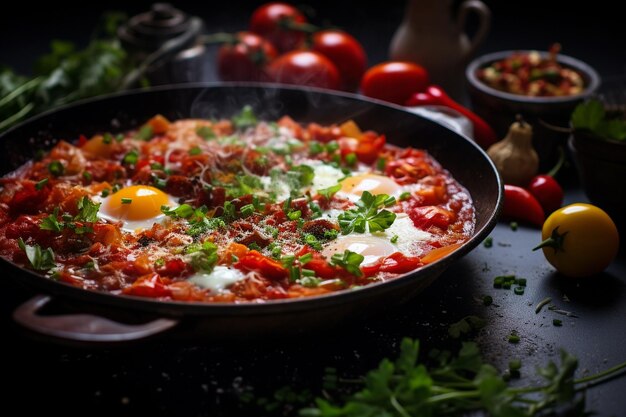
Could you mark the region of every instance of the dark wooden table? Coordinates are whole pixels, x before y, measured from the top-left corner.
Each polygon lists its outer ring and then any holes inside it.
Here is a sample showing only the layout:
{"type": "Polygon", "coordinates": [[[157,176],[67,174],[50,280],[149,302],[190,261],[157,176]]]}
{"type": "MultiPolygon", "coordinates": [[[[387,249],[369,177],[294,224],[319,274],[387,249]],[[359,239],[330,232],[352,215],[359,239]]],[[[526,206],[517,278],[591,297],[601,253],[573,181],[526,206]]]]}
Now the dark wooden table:
{"type": "MultiPolygon", "coordinates": [[[[9,316],[16,306],[33,295],[30,291],[13,287],[4,270],[0,282],[1,314],[3,341],[2,377],[4,384],[4,406],[18,409],[26,415],[44,411],[72,415],[230,416],[251,414],[240,401],[242,391],[264,397],[287,385],[297,391],[319,389],[325,367],[335,367],[341,375],[358,375],[374,367],[384,356],[394,356],[402,336],[420,338],[425,349],[450,345],[447,334],[448,325],[470,314],[485,318],[488,324],[476,337],[488,360],[504,370],[510,359],[523,359],[522,384],[534,382],[535,367],[557,359],[561,347],[578,356],[582,372],[594,373],[626,359],[624,320],[626,316],[626,256],[624,244],[615,262],[602,275],[590,280],[571,280],[556,275],[540,253],[530,250],[540,239],[539,230],[521,226],[516,232],[503,222],[492,233],[494,244],[490,249],[481,246],[454,265],[421,295],[404,305],[347,327],[294,339],[232,341],[212,340],[209,334],[198,340],[183,341],[172,338],[113,348],[86,348],[57,345],[35,337],[15,326],[9,316]],[[493,287],[494,276],[511,273],[529,280],[524,295],[493,287]],[[574,312],[578,318],[565,317],[547,310],[535,315],[535,304],[548,296],[562,309],[574,312]],[[509,344],[506,337],[514,330],[522,337],[519,344],[509,344]],[[494,304],[487,307],[482,304],[483,295],[492,295],[494,304]],[[563,327],[553,327],[554,317],[563,320],[563,327]]],[[[516,12],[508,12],[495,4],[493,32],[480,52],[516,48],[543,48],[557,39],[565,46],[563,50],[594,65],[605,78],[620,77],[626,67],[626,57],[621,48],[625,29],[615,29],[618,19],[609,11],[596,8],[583,18],[566,3],[548,6],[532,1],[516,12]],[[605,14],[594,19],[594,12],[605,14]]],[[[45,51],[48,38],[61,37],[83,41],[91,26],[104,7],[63,9],[57,2],[34,13],[23,8],[3,25],[0,40],[0,62],[24,69],[30,65],[33,57],[45,51]]],[[[365,44],[372,62],[384,61],[390,38],[403,13],[399,4],[384,10],[356,2],[338,6],[326,1],[319,4],[318,14],[346,28],[365,44]]],[[[202,16],[214,30],[242,29],[253,6],[242,2],[218,6],[178,3],[180,7],[202,16]]],[[[623,415],[626,404],[626,377],[620,377],[588,391],[588,407],[603,416],[623,415]]],[[[567,184],[566,202],[586,201],[575,179],[574,169],[565,170],[562,181],[567,184]]],[[[131,14],[145,8],[145,4],[112,2],[107,8],[127,8],[131,14]]]]}

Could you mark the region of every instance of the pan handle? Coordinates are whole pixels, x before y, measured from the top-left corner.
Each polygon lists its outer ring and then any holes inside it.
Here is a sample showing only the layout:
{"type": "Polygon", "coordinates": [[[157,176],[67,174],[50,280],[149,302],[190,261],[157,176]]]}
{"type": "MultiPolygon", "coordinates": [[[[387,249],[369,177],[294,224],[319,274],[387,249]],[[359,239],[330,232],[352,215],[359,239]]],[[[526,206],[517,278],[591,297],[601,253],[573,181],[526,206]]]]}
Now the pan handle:
{"type": "Polygon", "coordinates": [[[13,313],[13,317],[16,322],[25,327],[41,334],[71,341],[102,343],[126,342],[140,339],[163,332],[178,324],[178,320],[160,318],[144,324],[133,325],[119,323],[106,318],[88,314],[74,314],[50,316],[37,315],[38,311],[51,301],[52,297],[45,295],[37,295],[20,305],[13,313]]]}

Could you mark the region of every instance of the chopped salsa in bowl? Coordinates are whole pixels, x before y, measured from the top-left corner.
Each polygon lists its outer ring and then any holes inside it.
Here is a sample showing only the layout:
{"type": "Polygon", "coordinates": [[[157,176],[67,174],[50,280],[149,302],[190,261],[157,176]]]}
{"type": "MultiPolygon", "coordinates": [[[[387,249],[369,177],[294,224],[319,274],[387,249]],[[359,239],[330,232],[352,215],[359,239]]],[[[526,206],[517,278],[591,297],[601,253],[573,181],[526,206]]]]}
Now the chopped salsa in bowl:
{"type": "Polygon", "coordinates": [[[561,46],[557,43],[550,48],[548,54],[543,54],[537,51],[524,51],[514,52],[505,58],[492,62],[476,71],[477,78],[490,87],[507,93],[533,97],[553,97],[574,96],[582,93],[585,88],[585,82],[581,73],[575,69],[562,64],[558,59],[561,46]]]}

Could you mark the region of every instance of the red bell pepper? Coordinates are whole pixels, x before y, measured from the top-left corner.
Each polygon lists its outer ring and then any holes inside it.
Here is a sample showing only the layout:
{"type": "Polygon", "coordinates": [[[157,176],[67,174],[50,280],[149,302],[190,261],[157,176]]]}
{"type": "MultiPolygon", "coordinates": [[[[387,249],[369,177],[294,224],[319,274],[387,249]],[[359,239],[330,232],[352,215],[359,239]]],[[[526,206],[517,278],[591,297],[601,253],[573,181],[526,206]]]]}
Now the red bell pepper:
{"type": "Polygon", "coordinates": [[[477,143],[485,149],[499,140],[495,132],[484,120],[474,113],[453,100],[438,86],[431,85],[423,92],[415,93],[406,103],[407,106],[437,105],[448,107],[459,112],[471,121],[474,129],[474,137],[477,143]]]}
{"type": "Polygon", "coordinates": [[[525,189],[514,185],[505,185],[504,188],[505,193],[504,198],[503,217],[514,220],[524,221],[540,227],[542,226],[545,219],[544,211],[537,199],[525,189]]]}

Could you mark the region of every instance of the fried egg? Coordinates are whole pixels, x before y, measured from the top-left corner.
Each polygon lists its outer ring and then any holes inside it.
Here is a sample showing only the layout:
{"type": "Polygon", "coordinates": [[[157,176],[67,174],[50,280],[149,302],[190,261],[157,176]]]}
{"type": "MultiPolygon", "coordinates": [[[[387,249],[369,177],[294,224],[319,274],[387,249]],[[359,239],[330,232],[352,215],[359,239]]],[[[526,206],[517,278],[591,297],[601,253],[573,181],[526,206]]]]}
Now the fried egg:
{"type": "Polygon", "coordinates": [[[339,195],[354,201],[359,200],[364,191],[367,191],[374,195],[382,194],[386,194],[390,196],[398,197],[402,192],[402,187],[396,183],[393,179],[385,176],[368,173],[348,177],[341,182],[342,187],[339,195]]]}
{"type": "Polygon", "coordinates": [[[368,265],[376,262],[381,258],[388,256],[396,252],[401,252],[407,255],[412,255],[416,252],[413,249],[418,242],[430,239],[432,235],[415,227],[412,221],[406,213],[398,213],[395,221],[389,228],[382,232],[370,233],[353,233],[346,235],[341,235],[336,239],[327,244],[322,250],[322,254],[328,258],[332,257],[334,253],[343,253],[347,250],[363,255],[364,259],[361,265],[368,265]]]}
{"type": "Polygon", "coordinates": [[[164,205],[173,208],[178,206],[174,197],[169,195],[154,187],[145,185],[132,185],[121,189],[115,193],[101,200],[102,202],[98,215],[99,218],[114,222],[123,222],[121,229],[130,232],[135,232],[151,228],[153,224],[162,222],[166,216],[162,212],[160,207],[164,205]]]}

